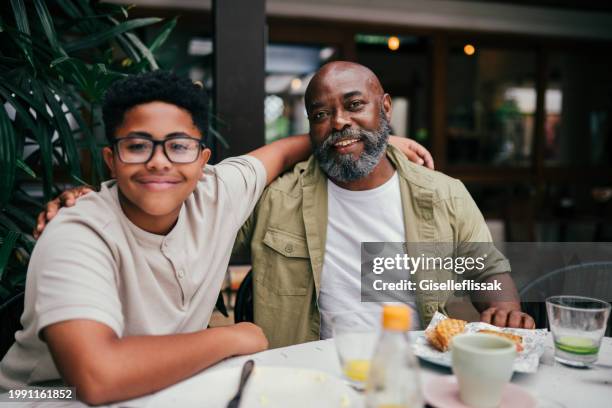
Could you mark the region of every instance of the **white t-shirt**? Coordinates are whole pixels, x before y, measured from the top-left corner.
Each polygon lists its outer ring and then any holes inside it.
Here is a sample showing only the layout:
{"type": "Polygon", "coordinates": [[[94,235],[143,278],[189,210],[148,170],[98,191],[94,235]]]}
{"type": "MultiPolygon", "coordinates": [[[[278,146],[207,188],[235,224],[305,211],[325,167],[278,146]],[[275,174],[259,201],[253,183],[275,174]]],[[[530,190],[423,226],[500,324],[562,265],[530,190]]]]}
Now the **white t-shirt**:
{"type": "Polygon", "coordinates": [[[226,271],[236,234],[253,209],[265,186],[266,172],[262,163],[254,157],[242,156],[225,160],[215,166],[206,166],[203,178],[182,206],[177,222],[171,232],[164,236],[149,233],[134,225],[124,214],[119,203],[115,181],[106,182],[99,193],[91,193],[79,200],[74,208],[63,209],[48,226],[37,243],[32,255],[27,275],[24,313],[22,317],[24,329],[16,333],[16,341],[0,364],[0,388],[15,388],[28,384],[59,379],[59,374],[46,344],[40,340],[39,333],[46,326],[70,319],[90,319],[107,325],[120,337],[135,335],[161,335],[192,332],[206,328],[215,305],[226,271]]]}
{"type": "MultiPolygon", "coordinates": [[[[398,174],[396,173],[382,185],[371,190],[357,191],[345,190],[328,179],[328,212],[327,235],[318,303],[321,314],[321,339],[332,338],[332,319],[339,314],[358,311],[363,312],[361,316],[365,325],[375,328],[380,327],[383,302],[361,302],[361,242],[405,242],[405,232],[398,174]]],[[[419,321],[413,301],[411,304],[413,328],[418,328],[419,321]]]]}

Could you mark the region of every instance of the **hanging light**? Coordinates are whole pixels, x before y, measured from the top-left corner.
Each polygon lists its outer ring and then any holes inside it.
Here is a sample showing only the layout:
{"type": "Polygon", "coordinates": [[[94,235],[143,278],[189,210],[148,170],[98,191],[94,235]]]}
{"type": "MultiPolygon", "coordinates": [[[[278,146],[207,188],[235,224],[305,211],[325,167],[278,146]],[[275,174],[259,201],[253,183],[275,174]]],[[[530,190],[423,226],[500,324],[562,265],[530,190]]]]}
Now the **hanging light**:
{"type": "Polygon", "coordinates": [[[476,50],[475,47],[471,44],[466,44],[463,49],[465,54],[469,56],[475,55],[474,54],[476,50]]]}
{"type": "Polygon", "coordinates": [[[400,39],[396,36],[390,36],[387,43],[389,49],[393,51],[395,51],[399,48],[400,44],[400,39]]]}

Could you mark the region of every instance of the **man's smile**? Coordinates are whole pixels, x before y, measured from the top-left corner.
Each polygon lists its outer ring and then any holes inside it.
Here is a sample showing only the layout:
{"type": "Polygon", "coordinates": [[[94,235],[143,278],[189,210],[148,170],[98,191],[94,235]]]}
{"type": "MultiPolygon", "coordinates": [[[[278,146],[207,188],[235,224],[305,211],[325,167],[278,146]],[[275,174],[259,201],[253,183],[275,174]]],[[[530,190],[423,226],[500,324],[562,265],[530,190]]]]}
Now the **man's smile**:
{"type": "Polygon", "coordinates": [[[357,147],[359,143],[362,143],[360,138],[356,138],[352,137],[353,138],[345,138],[340,140],[336,142],[332,145],[338,154],[347,154],[353,152],[357,147]]]}

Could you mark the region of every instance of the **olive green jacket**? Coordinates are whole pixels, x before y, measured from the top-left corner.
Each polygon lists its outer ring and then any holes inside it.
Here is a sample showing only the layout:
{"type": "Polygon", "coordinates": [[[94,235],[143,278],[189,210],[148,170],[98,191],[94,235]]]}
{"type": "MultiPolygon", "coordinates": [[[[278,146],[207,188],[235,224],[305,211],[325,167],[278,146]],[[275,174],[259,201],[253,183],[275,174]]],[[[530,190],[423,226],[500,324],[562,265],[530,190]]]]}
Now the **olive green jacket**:
{"type": "MultiPolygon", "coordinates": [[[[325,249],[327,222],[327,178],[312,155],[309,160],[298,164],[267,187],[250,217],[239,232],[234,249],[234,255],[250,255],[253,276],[254,320],[262,328],[268,339],[271,347],[280,347],[319,339],[320,316],[317,304],[325,249]]],[[[482,215],[462,183],[443,174],[412,163],[396,148],[390,145],[386,153],[399,174],[406,238],[406,242],[491,242],[491,237],[482,215]]],[[[415,294],[418,313],[424,326],[428,323],[436,311],[444,312],[444,304],[452,292],[417,290],[415,294]]],[[[494,273],[510,272],[509,262],[501,254],[493,266],[474,278],[481,280],[494,273]]],[[[451,272],[436,274],[437,281],[443,282],[454,277],[451,272]]],[[[416,273],[417,280],[423,277],[416,273]]]]}

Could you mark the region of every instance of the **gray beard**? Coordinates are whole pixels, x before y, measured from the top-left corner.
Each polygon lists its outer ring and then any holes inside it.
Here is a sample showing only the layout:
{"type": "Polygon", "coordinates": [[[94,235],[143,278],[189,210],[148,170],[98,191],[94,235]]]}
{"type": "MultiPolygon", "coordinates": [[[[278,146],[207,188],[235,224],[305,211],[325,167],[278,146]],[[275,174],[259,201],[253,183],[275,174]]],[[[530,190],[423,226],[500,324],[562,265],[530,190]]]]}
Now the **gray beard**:
{"type": "Polygon", "coordinates": [[[338,132],[332,132],[328,138],[319,146],[314,149],[313,153],[318,162],[320,167],[326,174],[331,179],[345,183],[361,179],[369,175],[379,163],[382,156],[386,150],[391,129],[383,111],[381,117],[379,128],[374,131],[369,131],[361,129],[348,129],[338,132]],[[337,141],[348,137],[360,139],[364,144],[364,149],[360,157],[356,159],[350,154],[339,155],[332,152],[333,146],[337,141]]]}

